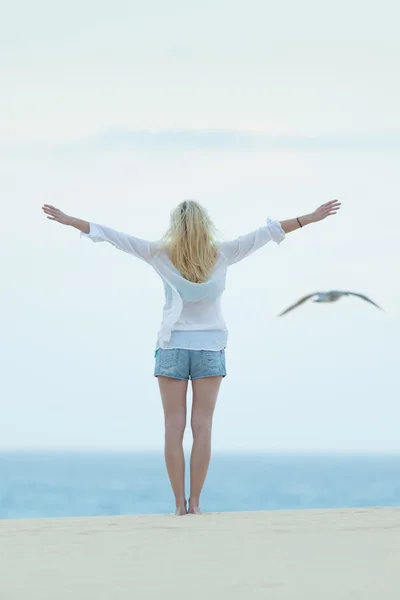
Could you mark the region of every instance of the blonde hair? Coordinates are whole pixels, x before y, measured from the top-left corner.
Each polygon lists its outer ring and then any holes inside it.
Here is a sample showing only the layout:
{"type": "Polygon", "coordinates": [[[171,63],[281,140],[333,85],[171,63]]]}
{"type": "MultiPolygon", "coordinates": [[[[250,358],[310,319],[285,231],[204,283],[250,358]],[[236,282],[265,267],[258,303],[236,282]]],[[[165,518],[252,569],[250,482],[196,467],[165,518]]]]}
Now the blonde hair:
{"type": "Polygon", "coordinates": [[[180,203],[171,213],[170,227],[164,236],[162,246],[168,251],[171,262],[184,278],[194,283],[203,283],[207,281],[216,262],[218,254],[218,250],[216,242],[216,232],[215,227],[204,207],[194,200],[187,200],[180,203]]]}

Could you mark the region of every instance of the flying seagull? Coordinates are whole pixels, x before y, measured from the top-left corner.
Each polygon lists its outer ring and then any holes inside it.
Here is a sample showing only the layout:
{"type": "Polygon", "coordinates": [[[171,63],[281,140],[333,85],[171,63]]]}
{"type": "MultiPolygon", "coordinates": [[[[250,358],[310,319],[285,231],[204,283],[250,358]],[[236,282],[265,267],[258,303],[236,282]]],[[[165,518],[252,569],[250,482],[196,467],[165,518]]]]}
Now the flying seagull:
{"type": "Polygon", "coordinates": [[[290,306],[285,310],[277,316],[282,316],[305,302],[310,299],[314,302],[325,303],[329,303],[337,301],[344,296],[353,296],[358,297],[372,304],[381,310],[383,310],[378,305],[367,297],[365,295],[347,291],[341,291],[334,290],[326,292],[317,292],[307,295],[303,297],[294,304],[290,306]]]}

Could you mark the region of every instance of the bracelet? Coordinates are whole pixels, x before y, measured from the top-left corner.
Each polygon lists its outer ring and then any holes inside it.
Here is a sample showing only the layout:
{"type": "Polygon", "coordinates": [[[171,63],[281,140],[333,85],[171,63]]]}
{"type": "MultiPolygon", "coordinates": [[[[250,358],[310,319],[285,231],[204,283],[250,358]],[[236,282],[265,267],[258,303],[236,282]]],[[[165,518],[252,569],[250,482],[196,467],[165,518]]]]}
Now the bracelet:
{"type": "Polygon", "coordinates": [[[298,223],[299,223],[299,224],[302,229],[302,226],[299,220],[299,218],[296,218],[298,223]]]}

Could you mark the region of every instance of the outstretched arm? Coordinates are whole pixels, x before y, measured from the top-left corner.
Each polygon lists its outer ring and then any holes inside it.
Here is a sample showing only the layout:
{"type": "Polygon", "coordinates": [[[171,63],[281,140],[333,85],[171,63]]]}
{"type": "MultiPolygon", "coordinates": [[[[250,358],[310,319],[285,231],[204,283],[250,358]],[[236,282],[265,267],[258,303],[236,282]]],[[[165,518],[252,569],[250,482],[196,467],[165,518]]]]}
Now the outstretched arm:
{"type": "Polygon", "coordinates": [[[291,232],[304,226],[324,219],[328,216],[336,214],[340,207],[341,203],[337,200],[333,200],[324,204],[319,207],[313,212],[309,214],[297,217],[297,218],[286,220],[280,222],[282,229],[287,233],[291,232]]]}
{"type": "Polygon", "coordinates": [[[266,244],[271,240],[279,244],[285,238],[285,234],[305,226],[311,223],[319,221],[337,212],[340,207],[340,202],[334,200],[324,204],[318,208],[312,213],[288,220],[280,221],[268,219],[266,226],[257,229],[247,234],[230,241],[222,242],[219,247],[221,252],[225,257],[229,265],[233,264],[242,260],[266,244]]]}
{"type": "Polygon", "coordinates": [[[42,208],[48,219],[57,221],[62,224],[72,226],[79,230],[83,233],[88,234],[90,231],[90,223],[87,221],[75,218],[67,215],[52,205],[44,204],[42,208]]]}
{"type": "Polygon", "coordinates": [[[285,237],[285,233],[279,221],[268,219],[266,225],[255,230],[249,233],[232,240],[223,242],[219,244],[220,251],[227,261],[229,265],[239,262],[265,245],[270,241],[275,241],[278,245],[285,237]]]}
{"type": "Polygon", "coordinates": [[[153,250],[155,249],[154,243],[148,241],[95,223],[79,219],[67,215],[60,210],[51,205],[43,205],[43,210],[49,219],[54,220],[62,224],[71,226],[81,231],[81,235],[89,238],[94,242],[108,242],[118,249],[135,256],[147,262],[150,262],[153,250]]]}

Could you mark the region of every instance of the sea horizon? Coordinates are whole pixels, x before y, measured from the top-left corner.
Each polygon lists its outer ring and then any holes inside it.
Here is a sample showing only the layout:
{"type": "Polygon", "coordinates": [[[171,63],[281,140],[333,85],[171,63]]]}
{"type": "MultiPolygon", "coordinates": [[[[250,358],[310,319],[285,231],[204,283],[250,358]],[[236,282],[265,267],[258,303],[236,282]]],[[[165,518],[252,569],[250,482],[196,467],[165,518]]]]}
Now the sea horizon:
{"type": "MultiPolygon", "coordinates": [[[[15,450],[0,451],[0,519],[171,513],[174,503],[165,467],[162,451],[143,452],[133,451],[65,450],[27,451],[15,450]]],[[[319,508],[344,508],[376,506],[400,506],[400,454],[286,453],[218,452],[213,454],[201,501],[204,512],[215,512],[319,508]]]]}

